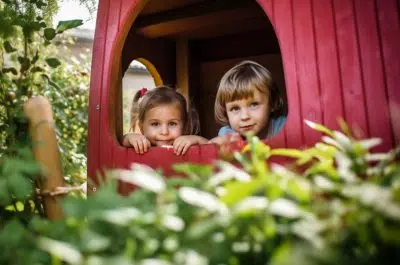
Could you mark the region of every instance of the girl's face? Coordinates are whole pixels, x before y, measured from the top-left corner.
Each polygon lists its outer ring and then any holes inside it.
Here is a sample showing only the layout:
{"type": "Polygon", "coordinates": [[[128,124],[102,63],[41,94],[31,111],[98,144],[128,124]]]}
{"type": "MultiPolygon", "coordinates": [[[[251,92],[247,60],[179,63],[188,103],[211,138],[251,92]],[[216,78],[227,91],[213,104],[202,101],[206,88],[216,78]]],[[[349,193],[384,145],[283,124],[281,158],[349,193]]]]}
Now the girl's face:
{"type": "Polygon", "coordinates": [[[164,104],[152,108],[148,110],[145,115],[144,119],[140,126],[143,134],[150,142],[154,146],[172,145],[174,141],[177,137],[181,136],[183,131],[183,121],[182,121],[180,108],[175,104],[164,104]]]}
{"type": "Polygon", "coordinates": [[[255,89],[253,93],[253,97],[245,99],[236,100],[231,102],[226,103],[226,110],[229,123],[233,130],[244,136],[245,134],[250,132],[255,135],[259,135],[267,132],[269,128],[267,128],[269,121],[269,102],[267,94],[262,93],[255,89]]]}

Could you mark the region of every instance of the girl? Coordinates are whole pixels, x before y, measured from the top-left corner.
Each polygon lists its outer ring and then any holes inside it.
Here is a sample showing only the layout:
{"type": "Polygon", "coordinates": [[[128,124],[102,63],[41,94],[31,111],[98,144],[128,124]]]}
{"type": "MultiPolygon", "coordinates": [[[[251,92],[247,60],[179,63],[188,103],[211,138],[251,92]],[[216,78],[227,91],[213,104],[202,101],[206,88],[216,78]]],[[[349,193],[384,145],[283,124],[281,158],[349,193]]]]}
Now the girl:
{"type": "Polygon", "coordinates": [[[141,133],[129,133],[123,136],[123,145],[127,147],[133,147],[137,153],[143,154],[148,151],[149,146],[161,146],[172,145],[176,155],[185,154],[191,145],[207,143],[206,139],[196,135],[191,135],[199,132],[199,123],[193,111],[187,111],[185,98],[179,93],[172,88],[165,86],[153,89],[152,91],[140,90],[141,99],[137,101],[134,111],[136,116],[141,133]]]}
{"type": "Polygon", "coordinates": [[[278,88],[274,82],[269,71],[261,65],[253,61],[243,61],[235,66],[225,73],[220,82],[215,103],[215,117],[218,122],[225,126],[220,129],[217,137],[213,138],[210,142],[221,144],[228,140],[226,135],[231,133],[239,135],[243,137],[248,133],[255,135],[262,139],[268,137],[275,136],[281,129],[286,121],[287,111],[287,105],[282,92],[278,88]]]}

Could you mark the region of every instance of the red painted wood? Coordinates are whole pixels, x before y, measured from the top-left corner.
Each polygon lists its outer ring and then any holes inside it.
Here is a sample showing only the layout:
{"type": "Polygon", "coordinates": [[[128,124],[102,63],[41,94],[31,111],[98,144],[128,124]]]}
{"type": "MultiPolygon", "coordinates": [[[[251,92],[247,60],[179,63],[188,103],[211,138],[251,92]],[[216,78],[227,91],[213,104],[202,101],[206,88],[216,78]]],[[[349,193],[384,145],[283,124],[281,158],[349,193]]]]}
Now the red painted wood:
{"type": "MultiPolygon", "coordinates": [[[[296,61],[296,70],[298,74],[297,80],[299,88],[302,112],[302,120],[306,119],[318,123],[323,123],[321,112],[321,107],[317,67],[316,64],[316,52],[313,28],[313,15],[310,0],[293,1],[293,14],[296,61]]],[[[322,134],[310,128],[303,123],[305,144],[309,146],[320,140],[322,134]]]]}
{"type": "Polygon", "coordinates": [[[389,100],[389,104],[392,128],[395,145],[400,145],[400,84],[399,80],[400,74],[400,54],[399,50],[400,44],[400,18],[399,9],[400,3],[395,0],[387,0],[383,1],[376,1],[380,35],[383,58],[383,71],[384,69],[386,87],[389,100]]]}
{"type": "Polygon", "coordinates": [[[120,27],[121,29],[124,25],[128,26],[126,24],[129,18],[129,16],[133,11],[136,6],[140,1],[141,0],[121,0],[121,6],[120,23],[120,27]]]}
{"type": "MultiPolygon", "coordinates": [[[[288,99],[289,112],[287,121],[285,126],[286,144],[287,147],[294,148],[302,146],[304,142],[303,137],[302,114],[299,99],[299,89],[297,81],[298,77],[296,70],[296,60],[294,48],[294,37],[292,15],[292,0],[281,0],[275,2],[273,11],[275,19],[274,25],[279,42],[281,51],[285,75],[286,91],[288,99]]],[[[262,5],[264,9],[266,8],[262,5]]]]}
{"type": "Polygon", "coordinates": [[[321,103],[322,118],[325,125],[332,129],[338,129],[339,127],[337,120],[340,117],[344,118],[342,91],[340,80],[340,74],[337,50],[336,34],[334,20],[334,16],[332,8],[332,0],[314,0],[313,2],[315,35],[317,46],[317,66],[320,86],[321,98],[320,97],[321,103]]]}
{"type": "Polygon", "coordinates": [[[355,26],[355,19],[353,11],[353,4],[351,0],[343,0],[339,1],[333,1],[335,13],[335,19],[338,43],[338,48],[341,78],[343,90],[344,107],[346,122],[350,124],[351,128],[356,129],[358,128],[358,134],[362,137],[369,135],[367,124],[365,108],[366,110],[365,99],[361,76],[361,68],[359,54],[357,34],[355,26]]]}
{"type": "Polygon", "coordinates": [[[274,14],[273,10],[274,0],[268,0],[260,1],[262,0],[257,0],[258,4],[262,7],[266,15],[270,21],[273,26],[274,24],[274,14]]]}
{"type": "Polygon", "coordinates": [[[99,2],[96,26],[93,49],[91,75],[90,92],[89,103],[88,148],[88,176],[94,180],[96,173],[100,166],[99,156],[100,154],[100,140],[99,136],[100,124],[100,113],[97,108],[100,104],[102,81],[103,72],[104,52],[105,43],[107,38],[107,32],[108,0],[104,0],[99,2]]]}
{"type": "MultiPolygon", "coordinates": [[[[266,141],[267,144],[274,148],[278,148],[278,147],[282,148],[286,146],[287,145],[286,140],[286,136],[284,128],[283,130],[274,137],[271,139],[266,141]]],[[[258,1],[261,7],[262,8],[263,8],[266,15],[270,21],[273,26],[274,26],[274,13],[273,9],[274,5],[274,0],[268,0],[261,2],[262,1],[258,1]]]]}
{"type": "MultiPolygon", "coordinates": [[[[386,148],[400,143],[400,91],[398,79],[400,75],[400,33],[399,4],[397,0],[374,1],[348,0],[257,0],[273,23],[280,45],[283,60],[289,107],[289,114],[286,129],[269,143],[274,147],[298,147],[311,144],[320,139],[320,135],[314,132],[303,124],[303,119],[321,122],[332,128],[337,128],[336,117],[343,115],[352,126],[358,126],[364,135],[378,136],[384,138],[386,148]]],[[[100,168],[117,167],[129,168],[132,162],[143,163],[155,168],[162,168],[167,175],[174,174],[170,165],[180,162],[210,163],[218,157],[218,151],[215,144],[191,147],[187,155],[178,157],[170,150],[159,148],[152,148],[146,155],[138,155],[134,151],[120,146],[110,129],[109,119],[110,89],[112,74],[116,69],[114,64],[116,56],[121,56],[121,45],[116,45],[121,39],[120,33],[126,30],[120,27],[128,26],[130,13],[139,1],[122,0],[118,1],[100,0],[93,56],[89,111],[88,173],[91,178],[100,168]]],[[[126,193],[133,189],[131,185],[121,185],[121,192],[126,193]]]]}
{"type": "Polygon", "coordinates": [[[116,55],[117,56],[121,56],[121,54],[116,52],[113,55],[113,47],[116,43],[119,31],[120,11],[120,1],[114,1],[109,2],[109,11],[107,33],[107,38],[105,48],[105,55],[103,67],[103,81],[101,91],[100,118],[100,132],[101,145],[106,146],[106,148],[101,150],[100,157],[100,162],[101,168],[113,168],[113,159],[114,147],[116,143],[115,135],[111,135],[111,126],[110,121],[114,120],[109,117],[110,112],[109,110],[111,103],[110,94],[111,92],[110,85],[113,81],[111,79],[112,71],[118,71],[118,66],[112,65],[116,55]]]}
{"type": "MultiPolygon", "coordinates": [[[[196,146],[192,146],[185,155],[179,156],[175,155],[172,149],[157,147],[153,147],[146,153],[142,155],[135,153],[134,149],[130,148],[121,148],[121,153],[118,155],[122,162],[118,164],[118,168],[130,168],[133,163],[140,163],[145,164],[155,169],[161,169],[164,175],[168,177],[173,176],[181,176],[173,171],[172,165],[180,163],[186,163],[188,162],[198,164],[208,164],[213,163],[218,156],[217,146],[212,144],[206,144],[208,145],[196,146]]],[[[133,191],[134,187],[133,185],[126,183],[120,183],[119,188],[119,193],[126,195],[133,191]]]]}
{"type": "Polygon", "coordinates": [[[377,24],[377,20],[374,0],[355,0],[356,17],[360,46],[362,74],[365,91],[366,101],[367,120],[369,125],[370,136],[375,137],[380,137],[384,143],[375,150],[379,151],[384,151],[389,149],[392,145],[392,135],[388,105],[388,100],[386,95],[382,60],[382,56],[380,48],[377,24]]]}

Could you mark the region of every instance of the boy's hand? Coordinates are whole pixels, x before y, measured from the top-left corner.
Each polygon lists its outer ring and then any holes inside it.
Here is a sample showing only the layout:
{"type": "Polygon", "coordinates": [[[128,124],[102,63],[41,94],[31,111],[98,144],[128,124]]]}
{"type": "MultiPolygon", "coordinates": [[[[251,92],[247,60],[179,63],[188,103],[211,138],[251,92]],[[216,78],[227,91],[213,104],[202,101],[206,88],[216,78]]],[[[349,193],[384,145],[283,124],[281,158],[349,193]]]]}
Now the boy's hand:
{"type": "Polygon", "coordinates": [[[141,134],[133,133],[129,133],[125,135],[124,135],[122,144],[126,147],[133,147],[136,153],[141,154],[147,152],[151,145],[150,141],[143,135],[141,134]]]}
{"type": "Polygon", "coordinates": [[[177,155],[183,155],[186,153],[190,146],[197,144],[206,144],[208,140],[200,136],[192,135],[184,135],[177,138],[176,138],[173,144],[174,152],[177,155]]]}
{"type": "Polygon", "coordinates": [[[230,133],[223,136],[218,136],[210,140],[209,143],[214,143],[218,145],[222,145],[237,141],[237,140],[241,139],[241,138],[240,134],[236,133],[230,133]]]}

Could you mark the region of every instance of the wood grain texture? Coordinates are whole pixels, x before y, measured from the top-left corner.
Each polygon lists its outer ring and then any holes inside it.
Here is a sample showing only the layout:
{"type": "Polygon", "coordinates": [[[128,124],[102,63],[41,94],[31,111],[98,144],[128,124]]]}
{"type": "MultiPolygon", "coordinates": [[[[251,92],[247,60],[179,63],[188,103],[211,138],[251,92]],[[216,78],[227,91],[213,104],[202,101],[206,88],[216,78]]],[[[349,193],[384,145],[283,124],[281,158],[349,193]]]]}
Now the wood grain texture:
{"type": "Polygon", "coordinates": [[[339,67],[337,39],[336,36],[336,30],[333,11],[332,0],[313,0],[314,18],[314,27],[316,43],[317,57],[317,67],[319,79],[321,108],[322,119],[325,125],[332,129],[338,129],[339,127],[337,120],[339,117],[344,118],[343,101],[340,71],[339,67]]]}
{"type": "Polygon", "coordinates": [[[382,52],[384,79],[388,98],[388,102],[390,113],[392,130],[394,138],[394,145],[400,145],[400,84],[399,80],[400,74],[400,17],[399,10],[400,3],[395,0],[387,0],[385,1],[376,1],[379,33],[382,52]]]}

